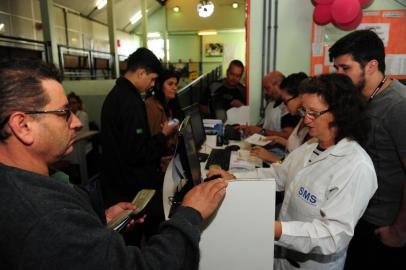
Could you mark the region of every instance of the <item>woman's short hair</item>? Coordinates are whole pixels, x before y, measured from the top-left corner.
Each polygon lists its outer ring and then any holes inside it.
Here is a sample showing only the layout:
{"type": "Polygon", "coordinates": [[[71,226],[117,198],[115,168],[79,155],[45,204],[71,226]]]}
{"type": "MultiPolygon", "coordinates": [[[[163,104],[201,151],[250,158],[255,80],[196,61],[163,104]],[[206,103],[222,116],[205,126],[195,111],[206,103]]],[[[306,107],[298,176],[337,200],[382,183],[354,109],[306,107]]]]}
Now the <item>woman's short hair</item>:
{"type": "Polygon", "coordinates": [[[366,103],[361,93],[356,88],[351,80],[348,76],[341,74],[334,73],[332,74],[326,74],[309,78],[302,82],[300,86],[300,94],[315,94],[321,97],[325,101],[334,117],[334,121],[329,126],[338,128],[335,140],[336,143],[342,139],[347,138],[355,140],[361,144],[365,141],[367,129],[367,124],[364,112],[366,103]]]}

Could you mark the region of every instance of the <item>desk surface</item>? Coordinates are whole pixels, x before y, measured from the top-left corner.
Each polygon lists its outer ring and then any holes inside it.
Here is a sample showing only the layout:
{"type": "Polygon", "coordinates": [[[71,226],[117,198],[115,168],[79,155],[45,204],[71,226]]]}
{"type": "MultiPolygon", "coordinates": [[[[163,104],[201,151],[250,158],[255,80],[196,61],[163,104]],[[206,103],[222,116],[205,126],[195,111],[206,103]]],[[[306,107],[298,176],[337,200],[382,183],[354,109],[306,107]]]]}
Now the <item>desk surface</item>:
{"type": "MultiPolygon", "coordinates": [[[[260,159],[241,157],[239,152],[232,151],[230,162],[230,172],[232,173],[239,179],[243,178],[246,179],[256,180],[260,178],[258,170],[255,168],[262,165],[262,161],[260,159]]],[[[169,217],[168,216],[170,209],[171,203],[170,201],[176,190],[176,186],[173,180],[173,159],[169,164],[165,174],[163,186],[163,202],[165,217],[169,217]]],[[[227,146],[217,147],[216,144],[216,135],[209,135],[206,140],[200,152],[209,154],[213,148],[223,148],[227,146]]],[[[240,151],[248,151],[247,149],[250,145],[240,141],[230,141],[229,145],[239,145],[241,149],[240,151]]],[[[200,165],[202,178],[205,178],[207,174],[207,170],[205,168],[206,162],[201,162],[200,165]]]]}
{"type": "MultiPolygon", "coordinates": [[[[238,145],[241,149],[237,151],[232,151],[231,154],[229,170],[232,173],[238,173],[252,171],[258,167],[262,167],[262,160],[256,157],[250,156],[249,152],[251,148],[251,145],[243,141],[238,141],[230,140],[229,145],[224,145],[220,147],[216,146],[216,135],[208,135],[205,142],[201,148],[200,152],[210,154],[212,149],[220,148],[224,148],[230,145],[238,145]]],[[[202,176],[206,175],[207,171],[203,165],[202,172],[202,176]]]]}

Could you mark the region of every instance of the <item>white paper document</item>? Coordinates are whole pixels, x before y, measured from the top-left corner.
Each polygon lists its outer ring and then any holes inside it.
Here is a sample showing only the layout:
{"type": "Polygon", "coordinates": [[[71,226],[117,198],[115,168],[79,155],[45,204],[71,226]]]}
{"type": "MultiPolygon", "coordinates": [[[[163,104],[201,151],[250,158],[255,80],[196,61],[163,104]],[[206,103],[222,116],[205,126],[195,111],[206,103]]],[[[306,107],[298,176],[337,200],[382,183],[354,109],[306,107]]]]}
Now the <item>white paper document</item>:
{"type": "Polygon", "coordinates": [[[228,110],[227,109],[226,115],[227,113],[227,119],[226,124],[232,125],[235,124],[239,124],[244,125],[250,122],[250,111],[249,106],[242,106],[238,108],[232,108],[228,110]]]}
{"type": "Polygon", "coordinates": [[[246,142],[250,144],[256,144],[254,145],[264,146],[270,143],[272,141],[265,140],[265,136],[258,134],[254,134],[243,140],[246,142]]]}

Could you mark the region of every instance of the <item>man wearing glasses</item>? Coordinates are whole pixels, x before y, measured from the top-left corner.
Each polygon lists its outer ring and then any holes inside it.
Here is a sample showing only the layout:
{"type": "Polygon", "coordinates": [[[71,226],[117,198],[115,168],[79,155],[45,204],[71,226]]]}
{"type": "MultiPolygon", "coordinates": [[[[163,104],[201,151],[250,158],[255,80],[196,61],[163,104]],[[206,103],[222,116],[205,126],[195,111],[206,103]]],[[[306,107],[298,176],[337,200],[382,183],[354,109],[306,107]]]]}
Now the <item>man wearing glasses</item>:
{"type": "Polygon", "coordinates": [[[377,34],[370,30],[359,30],[351,33],[338,40],[329,50],[331,60],[334,60],[334,66],[338,72],[349,76],[367,101],[367,115],[370,123],[370,127],[365,148],[373,161],[378,179],[378,189],[371,201],[365,213],[356,228],[354,236],[349,248],[346,265],[346,269],[358,269],[359,265],[363,265],[363,268],[375,269],[377,265],[384,263],[387,269],[405,269],[404,257],[406,253],[406,141],[405,137],[406,131],[406,87],[397,80],[386,77],[385,72],[385,50],[383,42],[377,34]]]}
{"type": "Polygon", "coordinates": [[[199,225],[202,219],[208,218],[218,206],[224,195],[227,183],[222,180],[215,180],[197,186],[188,193],[170,221],[163,223],[160,232],[142,251],[135,247],[126,247],[120,234],[106,228],[106,219],[121,213],[124,209],[104,218],[99,216],[93,207],[87,194],[77,187],[49,177],[48,167],[73,150],[75,130],[81,127],[80,121],[70,110],[57,70],[41,63],[30,60],[28,61],[0,62],[0,211],[2,216],[0,224],[0,245],[2,249],[0,260],[2,269],[150,269],[151,265],[156,269],[198,269],[199,251],[198,244],[200,236],[199,225]]]}

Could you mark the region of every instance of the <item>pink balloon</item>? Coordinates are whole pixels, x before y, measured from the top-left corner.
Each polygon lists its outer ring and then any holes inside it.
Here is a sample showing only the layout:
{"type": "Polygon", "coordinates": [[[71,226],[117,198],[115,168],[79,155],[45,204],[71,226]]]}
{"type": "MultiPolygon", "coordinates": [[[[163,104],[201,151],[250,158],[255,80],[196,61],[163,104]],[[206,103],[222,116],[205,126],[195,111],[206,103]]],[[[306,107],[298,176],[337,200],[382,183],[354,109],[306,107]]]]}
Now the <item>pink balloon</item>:
{"type": "Polygon", "coordinates": [[[333,18],[336,23],[343,24],[349,23],[353,21],[358,15],[361,9],[360,1],[356,0],[335,0],[331,7],[331,13],[333,18]]]}
{"type": "Polygon", "coordinates": [[[313,0],[318,4],[323,5],[327,5],[332,4],[333,1],[334,3],[334,0],[313,0]]]}
{"type": "Polygon", "coordinates": [[[324,25],[329,23],[332,22],[331,7],[331,5],[317,5],[314,10],[313,13],[313,20],[316,24],[320,25],[324,25]]]}
{"type": "Polygon", "coordinates": [[[362,19],[362,11],[360,11],[356,18],[352,21],[350,23],[342,24],[336,22],[336,25],[343,30],[350,30],[354,29],[361,23],[362,19]]]}

